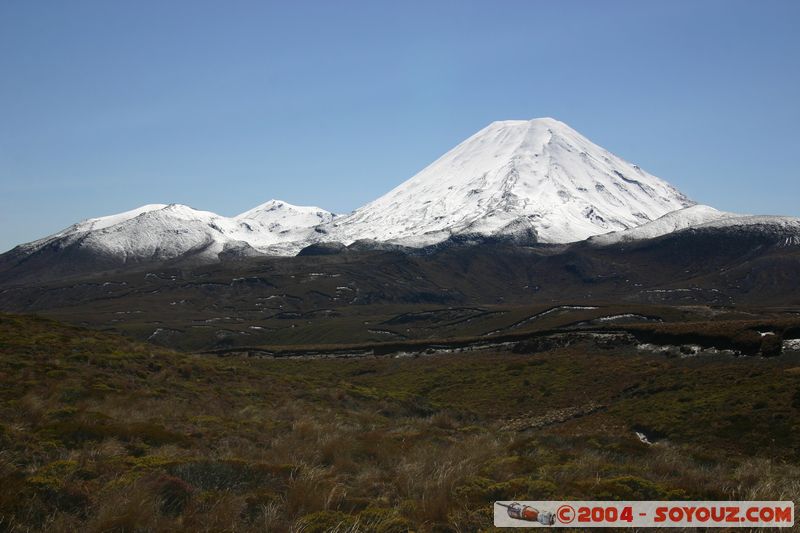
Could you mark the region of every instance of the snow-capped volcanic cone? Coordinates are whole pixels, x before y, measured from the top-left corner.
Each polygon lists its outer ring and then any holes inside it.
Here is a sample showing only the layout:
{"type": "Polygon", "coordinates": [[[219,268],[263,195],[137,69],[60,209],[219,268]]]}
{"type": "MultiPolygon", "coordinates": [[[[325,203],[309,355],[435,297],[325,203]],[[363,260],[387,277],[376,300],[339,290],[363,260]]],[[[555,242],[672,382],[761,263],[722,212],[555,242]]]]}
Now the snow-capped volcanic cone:
{"type": "Polygon", "coordinates": [[[378,199],[335,221],[329,226],[327,239],[347,243],[360,239],[396,242],[413,246],[431,244],[455,235],[476,234],[490,236],[527,236],[539,242],[562,243],[582,240],[594,235],[631,228],[653,220],[671,211],[689,206],[695,203],[669,184],[596,145],[562,122],[548,117],[526,121],[506,121],[494,122],[454,148],[410,179],[378,199]]]}

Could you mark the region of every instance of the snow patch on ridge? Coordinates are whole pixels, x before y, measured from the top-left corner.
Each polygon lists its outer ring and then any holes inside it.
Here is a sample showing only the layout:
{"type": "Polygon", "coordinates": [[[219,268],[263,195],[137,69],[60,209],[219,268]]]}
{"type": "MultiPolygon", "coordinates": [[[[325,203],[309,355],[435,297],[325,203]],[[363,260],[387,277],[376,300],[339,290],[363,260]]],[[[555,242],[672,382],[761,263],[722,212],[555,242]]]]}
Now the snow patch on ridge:
{"type": "Polygon", "coordinates": [[[720,211],[705,205],[696,205],[669,213],[652,222],[625,231],[608,233],[588,238],[589,243],[598,246],[606,246],[614,244],[650,239],[685,230],[695,230],[729,228],[738,228],[743,230],[754,229],[766,233],[785,235],[784,245],[795,245],[800,244],[800,218],[777,216],[764,216],[744,215],[720,211]]]}
{"type": "Polygon", "coordinates": [[[673,211],[662,216],[655,220],[627,230],[612,232],[591,237],[588,241],[592,244],[602,246],[619,243],[653,238],[690,227],[723,219],[740,216],[735,214],[717,210],[707,205],[696,205],[673,211]]]}

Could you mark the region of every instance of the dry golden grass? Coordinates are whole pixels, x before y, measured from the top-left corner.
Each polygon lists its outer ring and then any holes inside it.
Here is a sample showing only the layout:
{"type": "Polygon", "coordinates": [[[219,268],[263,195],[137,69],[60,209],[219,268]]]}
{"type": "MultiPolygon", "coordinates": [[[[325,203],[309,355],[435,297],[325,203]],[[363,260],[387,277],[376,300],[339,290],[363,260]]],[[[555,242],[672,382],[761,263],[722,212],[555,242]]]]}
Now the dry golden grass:
{"type": "Polygon", "coordinates": [[[787,371],[797,364],[781,358],[695,361],[587,352],[582,347],[531,356],[503,352],[398,359],[386,358],[292,361],[197,357],[127,345],[125,339],[88,332],[83,342],[53,323],[31,323],[19,318],[10,325],[16,337],[0,328],[0,531],[154,531],[210,531],[472,532],[491,528],[491,502],[498,499],[682,499],[797,499],[800,495],[800,468],[793,434],[783,432],[799,419],[794,399],[800,390],[800,375],[787,371]],[[591,400],[607,406],[584,416],[525,431],[503,430],[506,420],[525,412],[535,419],[591,400]],[[648,421],[667,435],[652,446],[641,444],[632,432],[634,418],[648,421]],[[688,412],[706,431],[698,432],[677,422],[688,412]],[[753,425],[767,416],[770,425],[753,425]]]}

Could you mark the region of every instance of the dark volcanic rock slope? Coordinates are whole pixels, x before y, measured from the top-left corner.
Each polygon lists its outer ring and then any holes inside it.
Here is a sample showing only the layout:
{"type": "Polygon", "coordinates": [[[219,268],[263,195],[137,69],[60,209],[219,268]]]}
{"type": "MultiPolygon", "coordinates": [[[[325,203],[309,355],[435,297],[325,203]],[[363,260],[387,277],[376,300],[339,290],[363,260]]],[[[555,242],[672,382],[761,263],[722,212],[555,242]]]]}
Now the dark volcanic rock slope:
{"type": "Polygon", "coordinates": [[[517,317],[509,309],[520,306],[542,310],[561,305],[637,305],[783,306],[800,305],[800,247],[784,237],[760,231],[744,232],[724,228],[683,231],[644,241],[597,247],[589,243],[524,247],[489,244],[439,247],[416,254],[393,251],[340,251],[331,255],[243,259],[210,266],[161,268],[145,271],[125,271],[39,284],[7,284],[0,286],[0,310],[44,313],[71,321],[128,332],[143,338],[179,346],[182,338],[192,338],[192,347],[268,343],[311,343],[394,340],[415,335],[414,328],[423,323],[429,336],[480,335],[526,318],[538,310],[517,317]],[[405,314],[409,324],[384,322],[405,314]]]}

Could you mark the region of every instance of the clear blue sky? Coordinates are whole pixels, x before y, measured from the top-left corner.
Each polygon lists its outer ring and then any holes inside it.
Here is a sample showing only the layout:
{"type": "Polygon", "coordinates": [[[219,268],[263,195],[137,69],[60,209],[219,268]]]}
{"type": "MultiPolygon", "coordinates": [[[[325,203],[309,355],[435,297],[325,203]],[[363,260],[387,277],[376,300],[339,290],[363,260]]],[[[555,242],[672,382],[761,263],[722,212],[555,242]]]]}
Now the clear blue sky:
{"type": "Polygon", "coordinates": [[[272,198],[345,212],[381,195],[493,120],[551,116],[564,121],[602,146],[676,185],[696,200],[726,210],[800,216],[800,1],[611,1],[321,1],[317,2],[4,0],[0,4],[0,250],[49,234],[83,218],[122,211],[146,203],[181,203],[231,216],[272,198]]]}

